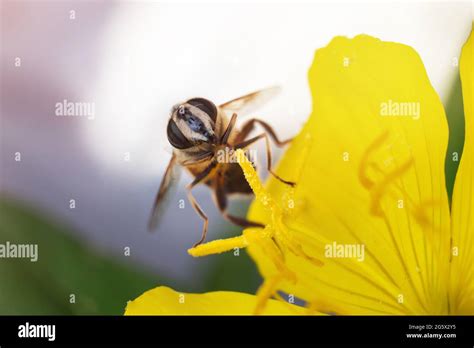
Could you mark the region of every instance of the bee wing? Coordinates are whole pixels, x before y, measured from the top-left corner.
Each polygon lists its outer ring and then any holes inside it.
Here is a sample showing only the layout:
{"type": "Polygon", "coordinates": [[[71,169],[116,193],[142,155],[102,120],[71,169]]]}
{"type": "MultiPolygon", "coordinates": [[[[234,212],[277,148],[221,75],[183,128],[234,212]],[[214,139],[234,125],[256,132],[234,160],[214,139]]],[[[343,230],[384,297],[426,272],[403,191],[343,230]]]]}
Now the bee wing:
{"type": "Polygon", "coordinates": [[[149,220],[148,227],[149,231],[154,231],[157,227],[160,219],[164,211],[166,206],[165,201],[172,197],[173,194],[176,190],[177,184],[179,180],[181,172],[181,166],[177,162],[176,155],[175,157],[174,153],[167,167],[163,178],[160,185],[158,192],[155,199],[151,215],[149,220]]]}
{"type": "Polygon", "coordinates": [[[280,92],[281,88],[277,86],[275,86],[253,92],[235,99],[229,101],[220,105],[219,108],[230,114],[237,113],[241,116],[247,114],[252,111],[260,107],[274,97],[280,92]]]}

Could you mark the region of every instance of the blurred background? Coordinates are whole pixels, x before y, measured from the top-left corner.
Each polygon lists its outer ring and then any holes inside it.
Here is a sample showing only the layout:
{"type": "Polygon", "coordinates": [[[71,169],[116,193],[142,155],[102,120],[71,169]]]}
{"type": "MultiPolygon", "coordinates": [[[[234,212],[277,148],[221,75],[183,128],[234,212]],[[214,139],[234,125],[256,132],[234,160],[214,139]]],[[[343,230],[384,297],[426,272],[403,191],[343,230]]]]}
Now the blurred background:
{"type": "MultiPolygon", "coordinates": [[[[165,131],[171,105],[188,98],[199,96],[221,103],[265,86],[280,85],[283,89],[280,95],[258,111],[256,115],[270,122],[283,139],[296,134],[309,114],[311,103],[307,82],[307,72],[316,49],[325,45],[336,35],[352,36],[363,33],[412,46],[420,54],[432,83],[446,107],[450,128],[450,142],[446,161],[447,187],[450,193],[458,163],[451,154],[462,151],[464,128],[458,70],[459,52],[471,29],[473,9],[472,2],[324,3],[267,2],[245,3],[66,1],[1,1],[0,243],[38,243],[39,259],[35,264],[27,259],[0,259],[0,314],[121,314],[128,300],[157,285],[167,285],[184,292],[223,290],[254,292],[260,283],[258,271],[243,250],[238,257],[231,253],[199,259],[191,258],[186,250],[200,238],[202,222],[187,202],[184,187],[192,178],[183,174],[177,193],[170,201],[158,231],[150,235],[146,227],[154,197],[171,154],[165,131]],[[93,104],[93,114],[86,116],[56,116],[56,104],[65,101],[93,104]]],[[[221,219],[206,187],[199,187],[193,192],[210,218],[209,240],[240,234],[240,230],[221,219]]],[[[250,201],[243,199],[233,203],[231,209],[236,215],[244,215],[250,201]]]]}

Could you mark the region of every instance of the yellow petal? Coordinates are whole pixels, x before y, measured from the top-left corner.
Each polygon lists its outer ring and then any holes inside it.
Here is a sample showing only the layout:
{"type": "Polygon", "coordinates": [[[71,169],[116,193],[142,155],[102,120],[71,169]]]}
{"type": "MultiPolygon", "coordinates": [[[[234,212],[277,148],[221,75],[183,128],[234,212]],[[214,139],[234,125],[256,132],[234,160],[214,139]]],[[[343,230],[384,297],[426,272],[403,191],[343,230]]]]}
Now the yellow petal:
{"type": "MultiPolygon", "coordinates": [[[[146,292],[133,301],[129,301],[126,308],[125,315],[252,315],[257,305],[257,300],[256,296],[243,293],[221,291],[199,294],[179,293],[167,287],[158,287],[146,292]]],[[[280,301],[274,300],[270,300],[262,314],[271,315],[296,315],[306,313],[306,309],[280,301]]]]}
{"type": "Polygon", "coordinates": [[[473,35],[471,31],[470,37],[463,48],[460,63],[460,70],[462,86],[465,121],[465,141],[461,160],[456,177],[452,203],[452,218],[453,248],[450,296],[452,313],[463,314],[474,314],[474,241],[473,237],[474,233],[474,126],[473,103],[474,96],[473,81],[473,64],[474,54],[473,35]]]}
{"type": "MultiPolygon", "coordinates": [[[[258,200],[252,206],[249,218],[255,221],[265,221],[273,232],[276,248],[280,250],[288,274],[296,274],[296,279],[286,276],[274,287],[305,300],[318,311],[353,314],[397,314],[448,313],[447,291],[449,259],[450,221],[444,173],[444,160],[447,146],[448,130],[443,106],[430,83],[419,55],[410,47],[362,35],[351,39],[336,37],[327,47],[317,51],[309,75],[313,104],[313,111],[308,122],[285,154],[276,172],[285,179],[298,182],[294,191],[271,177],[268,184],[268,192],[282,208],[282,225],[277,224],[274,213],[258,200]],[[329,252],[341,247],[345,250],[344,257],[330,257],[329,252]],[[322,260],[322,265],[316,266],[315,260],[322,260]]],[[[255,243],[247,247],[265,279],[273,279],[283,271],[271,261],[261,244],[255,243]]]]}

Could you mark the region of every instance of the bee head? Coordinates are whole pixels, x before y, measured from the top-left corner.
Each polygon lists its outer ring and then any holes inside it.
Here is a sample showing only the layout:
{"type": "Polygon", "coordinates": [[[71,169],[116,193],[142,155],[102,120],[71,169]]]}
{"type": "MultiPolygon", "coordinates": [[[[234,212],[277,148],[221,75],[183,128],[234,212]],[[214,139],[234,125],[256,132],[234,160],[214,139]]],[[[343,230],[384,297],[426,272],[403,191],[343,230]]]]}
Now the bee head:
{"type": "Polygon", "coordinates": [[[174,106],[171,111],[171,115],[167,129],[167,136],[169,141],[172,146],[178,149],[186,149],[205,142],[211,143],[215,141],[215,135],[214,130],[218,112],[217,108],[213,102],[203,98],[194,98],[182,103],[174,106]]]}

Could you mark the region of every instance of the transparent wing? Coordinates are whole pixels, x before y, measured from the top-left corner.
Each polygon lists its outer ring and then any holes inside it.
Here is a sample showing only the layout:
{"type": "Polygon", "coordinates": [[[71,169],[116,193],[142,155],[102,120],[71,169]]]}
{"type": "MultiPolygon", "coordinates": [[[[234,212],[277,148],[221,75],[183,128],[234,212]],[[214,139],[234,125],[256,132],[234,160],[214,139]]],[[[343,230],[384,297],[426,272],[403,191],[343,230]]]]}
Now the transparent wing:
{"type": "Polygon", "coordinates": [[[246,115],[251,112],[260,107],[274,97],[280,92],[281,88],[277,86],[274,86],[250,93],[222,104],[218,107],[220,108],[230,115],[236,113],[240,116],[246,115]]]}
{"type": "Polygon", "coordinates": [[[166,169],[164,176],[162,180],[157,194],[154,203],[151,215],[149,220],[148,227],[149,231],[154,231],[158,226],[160,220],[164,212],[167,205],[166,203],[174,194],[176,190],[179,180],[181,172],[181,166],[177,164],[176,155],[175,157],[174,153],[166,169]]]}

